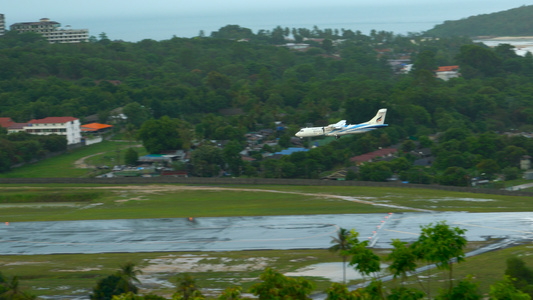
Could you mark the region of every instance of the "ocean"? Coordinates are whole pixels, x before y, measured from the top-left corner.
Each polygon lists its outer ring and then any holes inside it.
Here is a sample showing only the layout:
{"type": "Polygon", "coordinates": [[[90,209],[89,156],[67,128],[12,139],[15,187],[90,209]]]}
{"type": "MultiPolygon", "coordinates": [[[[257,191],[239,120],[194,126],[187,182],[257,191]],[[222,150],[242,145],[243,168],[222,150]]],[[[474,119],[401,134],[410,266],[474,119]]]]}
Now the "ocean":
{"type": "Polygon", "coordinates": [[[315,25],[322,29],[350,29],[354,32],[358,30],[367,35],[373,30],[392,32],[396,34],[420,33],[426,31],[447,20],[456,20],[478,14],[490,12],[477,7],[464,7],[458,10],[456,5],[442,4],[436,5],[402,5],[398,4],[382,6],[378,5],[371,5],[356,7],[305,8],[286,10],[282,8],[267,10],[229,13],[225,12],[196,13],[178,13],[172,12],[155,14],[119,15],[111,17],[83,17],[71,18],[67,16],[62,20],[55,20],[65,25],[70,25],[74,28],[88,28],[90,34],[98,37],[103,31],[111,40],[121,40],[135,42],[145,39],[162,40],[169,39],[174,36],[189,38],[198,36],[201,30],[206,36],[226,25],[237,25],[251,29],[255,34],[260,30],[271,30],[278,26],[291,28],[303,28],[312,29],[315,25]]]}
{"type": "MultiPolygon", "coordinates": [[[[305,11],[297,15],[287,13],[273,12],[227,15],[186,15],[170,16],[126,18],[103,19],[88,21],[90,31],[90,35],[98,36],[101,32],[105,32],[108,37],[113,40],[118,39],[135,42],[145,39],[162,40],[170,39],[174,36],[188,38],[199,36],[202,30],[206,36],[229,24],[249,28],[255,33],[261,30],[271,30],[278,26],[293,28],[303,28],[312,29],[315,25],[320,29],[350,29],[354,32],[358,30],[367,36],[372,30],[393,32],[396,34],[423,33],[444,21],[431,14],[418,14],[412,9],[403,12],[399,9],[393,11],[381,11],[376,17],[372,15],[370,10],[356,13],[344,11],[332,12],[324,16],[313,11],[305,11]]],[[[476,40],[490,47],[503,43],[507,43],[513,45],[517,54],[524,56],[526,52],[533,52],[533,37],[516,38],[510,37],[508,38],[500,38],[476,40]]]]}

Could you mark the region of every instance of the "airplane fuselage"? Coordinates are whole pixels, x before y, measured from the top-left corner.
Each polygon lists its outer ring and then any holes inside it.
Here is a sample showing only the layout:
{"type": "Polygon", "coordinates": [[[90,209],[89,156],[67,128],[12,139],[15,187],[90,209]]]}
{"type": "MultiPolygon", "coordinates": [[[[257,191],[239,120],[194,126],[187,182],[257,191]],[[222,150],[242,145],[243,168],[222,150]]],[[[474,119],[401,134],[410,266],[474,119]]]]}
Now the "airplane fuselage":
{"type": "Polygon", "coordinates": [[[364,125],[359,124],[355,125],[347,125],[341,128],[336,128],[332,129],[327,127],[312,127],[302,128],[298,133],[297,131],[296,136],[301,138],[305,137],[326,136],[333,136],[337,137],[350,134],[355,134],[367,132],[379,128],[388,126],[387,124],[373,125],[364,125]]]}

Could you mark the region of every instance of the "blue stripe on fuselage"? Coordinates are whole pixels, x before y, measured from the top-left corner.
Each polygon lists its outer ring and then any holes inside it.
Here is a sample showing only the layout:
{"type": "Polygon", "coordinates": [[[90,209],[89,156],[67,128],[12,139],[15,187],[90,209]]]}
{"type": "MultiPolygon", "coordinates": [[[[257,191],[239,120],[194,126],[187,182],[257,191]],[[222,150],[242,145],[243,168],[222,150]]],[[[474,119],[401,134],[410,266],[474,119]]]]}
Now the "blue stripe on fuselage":
{"type": "Polygon", "coordinates": [[[373,130],[379,128],[388,126],[388,124],[380,124],[376,125],[358,125],[346,126],[345,128],[332,130],[332,131],[327,134],[328,135],[344,135],[352,133],[363,132],[365,132],[373,130]]]}

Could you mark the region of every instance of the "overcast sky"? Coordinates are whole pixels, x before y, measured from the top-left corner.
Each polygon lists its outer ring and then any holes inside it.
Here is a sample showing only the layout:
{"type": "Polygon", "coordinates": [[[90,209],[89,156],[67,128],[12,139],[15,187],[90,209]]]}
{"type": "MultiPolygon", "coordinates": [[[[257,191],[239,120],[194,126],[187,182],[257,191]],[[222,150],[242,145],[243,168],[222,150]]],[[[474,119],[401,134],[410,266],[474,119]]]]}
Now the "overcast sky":
{"type": "MultiPolygon", "coordinates": [[[[263,17],[263,24],[270,18],[268,25],[275,24],[283,26],[296,16],[303,17],[308,14],[317,24],[324,23],[333,24],[338,15],[353,14],[355,20],[362,18],[356,13],[364,14],[364,16],[375,15],[376,19],[401,14],[408,16],[408,21],[420,18],[421,22],[431,17],[433,21],[455,20],[474,15],[496,12],[533,4],[533,0],[385,0],[378,1],[370,0],[255,0],[196,0],[192,1],[174,0],[50,0],[3,0],[0,6],[0,12],[5,15],[7,28],[13,23],[22,22],[37,21],[45,16],[64,25],[70,25],[74,28],[88,28],[92,36],[101,32],[122,34],[111,22],[123,21],[133,26],[136,19],[146,26],[137,28],[137,33],[149,38],[157,39],[158,29],[157,23],[173,18],[175,22],[181,21],[182,26],[197,31],[207,28],[201,28],[202,23],[207,25],[209,18],[220,22],[211,26],[235,24],[247,27],[243,22],[258,22],[258,17],[263,17]],[[245,15],[254,20],[246,21],[245,15]],[[193,17],[200,22],[195,23],[193,17]],[[99,19],[103,24],[98,24],[99,19]]],[[[109,34],[110,38],[123,38],[109,34]]]]}
{"type": "Polygon", "coordinates": [[[340,7],[381,6],[385,7],[393,5],[423,5],[429,7],[443,2],[456,7],[458,11],[478,8],[481,13],[510,9],[523,5],[532,5],[532,0],[405,0],[401,1],[395,0],[383,0],[379,1],[365,0],[329,0],[325,1],[309,0],[226,0],[222,1],[216,0],[196,0],[192,1],[174,0],[154,0],[150,1],[142,0],[52,0],[45,1],[39,0],[24,0],[20,1],[10,0],[5,0],[0,8],[1,12],[7,15],[12,15],[14,19],[25,18],[38,18],[47,15],[61,17],[68,15],[83,16],[91,15],[110,16],[136,15],[193,14],[213,13],[220,14],[232,12],[241,12],[263,10],[291,10],[306,7],[318,8],[323,7],[340,7]]]}

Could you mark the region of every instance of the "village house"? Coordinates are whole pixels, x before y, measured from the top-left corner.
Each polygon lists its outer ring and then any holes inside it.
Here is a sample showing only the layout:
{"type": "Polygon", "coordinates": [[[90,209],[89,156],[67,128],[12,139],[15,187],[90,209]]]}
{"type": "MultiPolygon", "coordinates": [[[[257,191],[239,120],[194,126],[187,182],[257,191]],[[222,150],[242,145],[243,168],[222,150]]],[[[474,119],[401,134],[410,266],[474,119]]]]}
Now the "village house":
{"type": "Polygon", "coordinates": [[[372,162],[381,157],[393,157],[393,156],[397,151],[398,153],[398,149],[392,148],[384,148],[386,149],[381,149],[361,155],[350,158],[350,161],[356,163],[356,165],[360,165],[360,164],[368,162],[372,162]]]}
{"type": "Polygon", "coordinates": [[[440,66],[435,72],[435,76],[440,79],[447,81],[452,78],[456,78],[460,77],[459,68],[458,64],[453,66],[440,66]]]}
{"type": "Polygon", "coordinates": [[[6,128],[8,134],[16,132],[24,131],[23,128],[26,124],[27,123],[18,123],[14,122],[11,118],[2,117],[4,118],[0,118],[0,126],[4,128],[6,128]]]}

